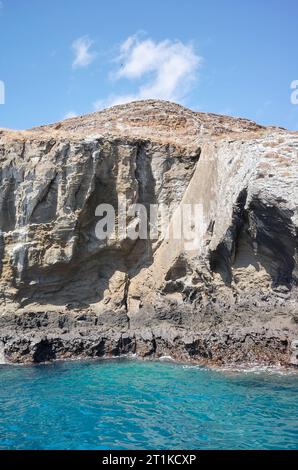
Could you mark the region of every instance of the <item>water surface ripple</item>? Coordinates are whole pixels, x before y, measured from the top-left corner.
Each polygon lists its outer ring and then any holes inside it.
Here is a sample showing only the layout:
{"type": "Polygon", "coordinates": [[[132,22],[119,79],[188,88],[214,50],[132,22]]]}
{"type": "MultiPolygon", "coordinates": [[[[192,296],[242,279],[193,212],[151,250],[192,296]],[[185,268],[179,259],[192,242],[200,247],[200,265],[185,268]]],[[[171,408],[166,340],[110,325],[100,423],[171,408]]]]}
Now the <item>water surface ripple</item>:
{"type": "Polygon", "coordinates": [[[0,449],[298,449],[298,411],[297,402],[298,374],[281,374],[264,371],[258,372],[246,372],[218,371],[163,362],[147,362],[127,360],[113,360],[93,362],[65,362],[35,366],[0,366],[0,449]]]}

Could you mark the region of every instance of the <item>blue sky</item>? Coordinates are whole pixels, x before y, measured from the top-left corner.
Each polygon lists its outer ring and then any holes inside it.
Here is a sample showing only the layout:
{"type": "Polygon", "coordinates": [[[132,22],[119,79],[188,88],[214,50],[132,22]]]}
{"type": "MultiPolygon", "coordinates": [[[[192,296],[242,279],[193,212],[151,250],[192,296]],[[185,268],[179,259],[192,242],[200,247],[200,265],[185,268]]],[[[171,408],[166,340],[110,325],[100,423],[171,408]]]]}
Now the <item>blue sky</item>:
{"type": "Polygon", "coordinates": [[[298,105],[291,104],[291,82],[298,79],[298,0],[124,0],[96,1],[92,0],[2,0],[0,10],[0,80],[5,83],[5,104],[0,105],[0,126],[20,129],[56,121],[73,114],[84,114],[121,101],[151,97],[173,99],[195,110],[246,117],[262,123],[298,129],[298,105]]]}

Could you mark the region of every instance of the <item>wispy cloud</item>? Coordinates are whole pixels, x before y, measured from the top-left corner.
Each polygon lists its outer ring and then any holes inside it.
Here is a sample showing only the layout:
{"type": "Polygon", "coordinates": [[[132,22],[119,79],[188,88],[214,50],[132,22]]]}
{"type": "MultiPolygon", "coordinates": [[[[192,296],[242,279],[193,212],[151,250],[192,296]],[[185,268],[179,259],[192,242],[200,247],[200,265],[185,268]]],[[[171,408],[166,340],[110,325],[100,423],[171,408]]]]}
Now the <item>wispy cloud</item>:
{"type": "Polygon", "coordinates": [[[77,117],[77,113],[73,111],[70,111],[68,112],[64,115],[62,119],[65,120],[63,119],[68,119],[72,118],[77,117]]]}
{"type": "Polygon", "coordinates": [[[120,95],[116,94],[112,95],[106,100],[99,100],[94,103],[95,109],[136,100],[149,99],[162,99],[172,101],[183,101],[197,77],[197,73],[202,60],[196,53],[192,45],[183,43],[177,40],[173,41],[168,39],[158,42],[148,38],[141,40],[139,36],[135,35],[127,38],[120,46],[119,53],[115,60],[118,65],[118,69],[114,72],[113,76],[114,80],[125,79],[133,81],[138,81],[136,92],[125,95],[120,95]]]}
{"type": "Polygon", "coordinates": [[[96,57],[96,53],[94,51],[90,51],[91,46],[93,45],[93,41],[87,36],[82,36],[74,41],[72,44],[72,49],[74,53],[74,59],[72,64],[73,68],[85,67],[92,63],[96,57]]]}

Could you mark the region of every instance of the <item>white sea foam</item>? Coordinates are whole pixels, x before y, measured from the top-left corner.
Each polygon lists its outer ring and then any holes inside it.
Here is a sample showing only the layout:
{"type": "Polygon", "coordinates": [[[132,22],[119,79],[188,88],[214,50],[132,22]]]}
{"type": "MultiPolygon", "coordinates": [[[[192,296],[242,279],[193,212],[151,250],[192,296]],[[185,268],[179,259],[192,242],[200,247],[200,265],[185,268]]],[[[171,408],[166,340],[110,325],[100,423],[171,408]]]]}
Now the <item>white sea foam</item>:
{"type": "Polygon", "coordinates": [[[161,362],[165,361],[165,362],[169,361],[173,362],[175,361],[173,357],[165,355],[166,356],[163,356],[159,357],[159,361],[163,361],[161,362]]]}
{"type": "Polygon", "coordinates": [[[194,365],[183,365],[183,368],[187,368],[205,370],[213,370],[217,372],[225,373],[229,373],[234,374],[232,373],[253,374],[262,374],[266,373],[284,375],[298,375],[298,369],[294,368],[286,368],[280,365],[274,365],[274,366],[255,364],[238,365],[212,366],[206,366],[198,365],[192,364],[194,365]]]}

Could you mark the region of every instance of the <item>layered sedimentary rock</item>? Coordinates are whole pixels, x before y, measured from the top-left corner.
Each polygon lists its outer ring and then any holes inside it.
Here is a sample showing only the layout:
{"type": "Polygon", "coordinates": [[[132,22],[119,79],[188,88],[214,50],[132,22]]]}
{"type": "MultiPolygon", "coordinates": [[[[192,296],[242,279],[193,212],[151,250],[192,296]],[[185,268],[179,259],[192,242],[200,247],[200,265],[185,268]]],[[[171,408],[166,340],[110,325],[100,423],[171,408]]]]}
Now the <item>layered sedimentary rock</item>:
{"type": "MultiPolygon", "coordinates": [[[[71,357],[94,357],[127,354],[149,357],[171,356],[177,359],[216,363],[255,362],[293,364],[297,362],[295,347],[298,336],[298,133],[272,127],[262,127],[248,120],[195,112],[172,103],[150,100],[114,107],[104,111],[25,131],[0,130],[0,360],[15,362],[42,361],[71,357]],[[126,198],[128,208],[140,203],[148,209],[153,205],[166,207],[169,236],[158,230],[155,238],[132,239],[128,236],[112,236],[100,241],[95,232],[97,222],[96,209],[100,204],[112,204],[116,213],[116,229],[118,222],[119,198],[126,198]],[[177,237],[175,221],[180,207],[198,205],[201,209],[199,215],[192,215],[194,226],[199,221],[198,244],[192,249],[186,248],[185,238],[177,237]]],[[[132,212],[128,219],[129,226],[138,224],[138,215],[132,212]]]]}

